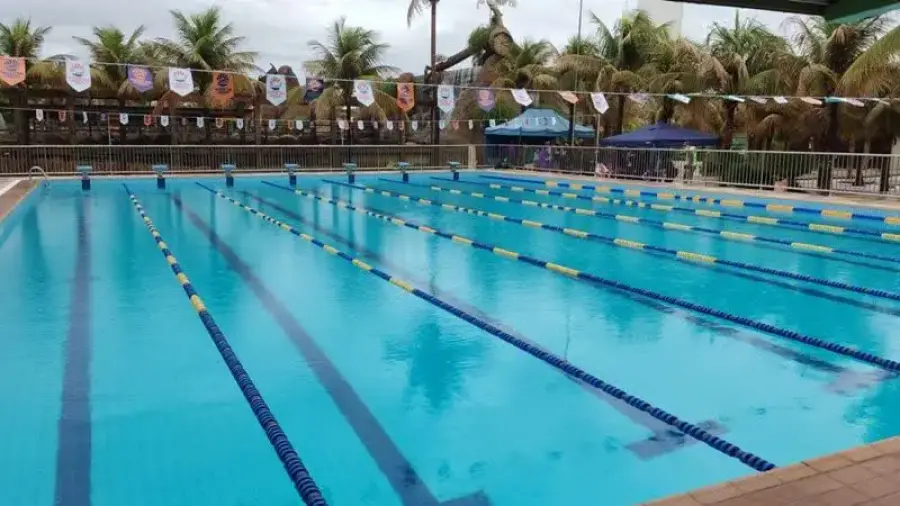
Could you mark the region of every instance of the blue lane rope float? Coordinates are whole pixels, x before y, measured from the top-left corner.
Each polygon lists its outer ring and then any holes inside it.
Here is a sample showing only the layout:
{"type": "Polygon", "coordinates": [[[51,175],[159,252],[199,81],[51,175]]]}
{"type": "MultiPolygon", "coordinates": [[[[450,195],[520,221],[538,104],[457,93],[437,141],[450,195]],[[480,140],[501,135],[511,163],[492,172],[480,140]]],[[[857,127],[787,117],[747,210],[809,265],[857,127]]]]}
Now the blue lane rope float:
{"type": "MultiPolygon", "coordinates": [[[[728,456],[736,459],[756,470],[762,472],[774,469],[775,465],[723,439],[713,435],[699,426],[685,421],[617,387],[598,378],[558,356],[542,349],[504,331],[479,318],[464,311],[414,286],[408,282],[322,242],[315,238],[296,229],[290,225],[200,183],[195,183],[221,198],[277,227],[314,245],[332,255],[350,263],[359,269],[380,278],[425,301],[508,343],[570,376],[586,383],[614,397],[723,453],[728,456]]],[[[272,185],[285,190],[294,191],[278,185],[272,185]]]]}
{"type": "MultiPolygon", "coordinates": [[[[653,220],[626,214],[614,214],[591,209],[573,207],[495,195],[489,195],[479,192],[471,192],[434,185],[422,185],[411,183],[404,183],[413,186],[425,188],[433,191],[493,200],[503,202],[543,208],[629,223],[650,226],[666,230],[672,230],[686,232],[699,232],[713,235],[728,240],[751,243],[756,242],[776,244],[807,252],[844,255],[876,260],[893,263],[900,263],[900,258],[838,248],[822,245],[797,241],[792,241],[726,230],[719,230],[673,222],[653,220]]],[[[520,191],[532,191],[540,194],[551,190],[533,190],[524,188],[520,191]]],[[[587,201],[592,199],[586,196],[587,201]]]]}
{"type": "MultiPolygon", "coordinates": [[[[640,201],[581,195],[576,193],[547,190],[536,190],[523,187],[497,184],[488,184],[493,189],[508,189],[512,191],[526,191],[538,194],[558,196],[571,199],[578,199],[617,205],[623,205],[649,209],[666,213],[673,212],[685,213],[701,217],[724,220],[750,223],[794,230],[800,230],[829,235],[855,235],[858,239],[881,243],[886,242],[893,244],[900,242],[900,234],[819,223],[804,222],[766,216],[737,214],[727,212],[704,209],[697,209],[661,204],[650,204],[640,201]]],[[[436,177],[432,179],[450,181],[450,179],[436,177]]],[[[605,187],[598,187],[597,192],[601,193],[605,187]]],[[[466,181],[467,184],[484,184],[466,181]]],[[[529,180],[529,184],[540,184],[529,180]]],[[[588,189],[581,186],[576,186],[580,189],[588,189]]],[[[495,176],[481,176],[486,178],[495,176]]]]}
{"type": "Polygon", "coordinates": [[[637,197],[650,197],[662,200],[678,200],[712,204],[724,207],[739,207],[760,208],[770,212],[776,212],[790,214],[796,212],[843,220],[861,220],[878,222],[887,225],[900,225],[900,216],[888,216],[853,212],[831,208],[810,208],[785,204],[756,202],[737,199],[720,199],[695,195],[679,194],[672,192],[638,190],[625,187],[605,186],[592,185],[558,180],[545,180],[487,175],[480,175],[484,178],[540,184],[549,187],[556,187],[576,189],[594,190],[598,193],[614,193],[637,197]]]}
{"type": "Polygon", "coordinates": [[[131,201],[183,289],[241,391],[281,462],[304,503],[308,506],[324,506],[328,505],[322,493],[260,393],[200,297],[137,198],[126,185],[123,185],[131,201]]]}
{"type": "MultiPolygon", "coordinates": [[[[334,199],[302,190],[296,190],[265,182],[280,189],[373,217],[387,223],[435,235],[454,242],[490,252],[501,257],[548,269],[558,274],[590,282],[605,287],[642,296],[731,322],[779,337],[829,351],[867,363],[891,371],[900,371],[900,362],[878,356],[841,344],[806,335],[745,317],[735,315],[706,306],[605,278],[560,264],[531,257],[503,247],[477,241],[467,237],[442,231],[430,226],[417,224],[397,217],[354,206],[348,202],[334,199]]],[[[326,180],[327,183],[359,189],[366,192],[389,197],[391,192],[326,180]]],[[[405,197],[400,200],[408,200],[449,210],[451,206],[413,197],[405,197]]],[[[523,220],[525,225],[532,226],[530,220],[523,220]]]]}
{"type": "MultiPolygon", "coordinates": [[[[696,264],[717,264],[820,285],[891,300],[900,301],[900,293],[884,290],[857,286],[842,282],[819,278],[798,273],[770,268],[742,262],[728,260],[709,255],[681,250],[676,250],[621,238],[601,235],[578,229],[553,225],[525,219],[447,203],[430,199],[429,204],[439,206],[443,209],[513,223],[520,225],[548,230],[581,239],[587,239],[637,251],[662,253],[676,259],[696,264]]],[[[389,197],[410,201],[416,199],[414,196],[398,192],[390,192],[389,197]]],[[[354,186],[355,188],[369,191],[363,186],[354,186]]],[[[380,191],[373,188],[376,193],[380,191]]]]}

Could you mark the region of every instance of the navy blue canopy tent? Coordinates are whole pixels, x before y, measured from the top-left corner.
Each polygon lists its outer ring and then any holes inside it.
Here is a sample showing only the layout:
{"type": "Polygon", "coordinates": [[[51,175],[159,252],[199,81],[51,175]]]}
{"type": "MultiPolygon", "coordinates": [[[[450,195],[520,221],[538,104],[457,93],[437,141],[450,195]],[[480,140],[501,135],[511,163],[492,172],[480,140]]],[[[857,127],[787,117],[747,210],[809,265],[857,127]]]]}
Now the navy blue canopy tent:
{"type": "MultiPolygon", "coordinates": [[[[487,128],[485,132],[487,144],[502,144],[517,143],[530,144],[541,143],[558,138],[568,136],[570,125],[569,121],[552,109],[541,109],[534,108],[526,110],[520,115],[504,124],[487,128]]],[[[591,139],[595,136],[593,128],[576,125],[574,132],[576,138],[591,139]]]]}
{"type": "Polygon", "coordinates": [[[719,144],[719,137],[715,135],[675,126],[660,122],[634,131],[601,139],[601,144],[608,146],[633,147],[677,147],[686,145],[699,146],[715,146],[719,144]]]}

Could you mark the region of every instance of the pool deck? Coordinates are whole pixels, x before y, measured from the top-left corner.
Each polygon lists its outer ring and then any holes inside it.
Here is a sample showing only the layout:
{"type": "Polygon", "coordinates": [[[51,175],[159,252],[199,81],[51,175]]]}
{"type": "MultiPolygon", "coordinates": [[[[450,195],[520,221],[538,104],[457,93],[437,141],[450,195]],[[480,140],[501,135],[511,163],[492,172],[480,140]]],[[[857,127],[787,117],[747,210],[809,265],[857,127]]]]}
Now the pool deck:
{"type": "Polygon", "coordinates": [[[859,447],[725,483],[712,486],[645,504],[649,506],[790,506],[808,505],[819,506],[900,506],[900,437],[893,437],[879,442],[859,447]]]}
{"type": "Polygon", "coordinates": [[[11,181],[0,178],[0,222],[14,209],[17,204],[23,200],[32,189],[36,186],[36,182],[25,180],[11,181]]]}

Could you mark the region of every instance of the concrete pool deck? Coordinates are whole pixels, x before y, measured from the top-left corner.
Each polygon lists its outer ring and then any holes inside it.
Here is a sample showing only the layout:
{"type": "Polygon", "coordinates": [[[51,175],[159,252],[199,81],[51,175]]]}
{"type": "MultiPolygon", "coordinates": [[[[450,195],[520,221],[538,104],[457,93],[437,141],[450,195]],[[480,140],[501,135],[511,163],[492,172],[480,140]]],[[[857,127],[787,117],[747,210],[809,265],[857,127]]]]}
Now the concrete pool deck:
{"type": "Polygon", "coordinates": [[[802,505],[825,506],[900,506],[900,437],[893,437],[882,441],[772,470],[766,472],[644,504],[648,506],[798,506],[802,505]]]}
{"type": "Polygon", "coordinates": [[[8,180],[0,178],[0,221],[2,221],[27,195],[36,185],[35,181],[21,180],[8,180]]]}

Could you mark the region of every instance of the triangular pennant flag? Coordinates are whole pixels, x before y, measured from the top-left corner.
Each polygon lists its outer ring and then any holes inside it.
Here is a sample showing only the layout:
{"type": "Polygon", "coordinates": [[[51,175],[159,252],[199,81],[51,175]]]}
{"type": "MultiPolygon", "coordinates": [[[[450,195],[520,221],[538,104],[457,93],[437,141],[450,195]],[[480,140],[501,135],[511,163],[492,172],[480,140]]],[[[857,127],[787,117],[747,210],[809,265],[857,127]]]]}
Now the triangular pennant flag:
{"type": "Polygon", "coordinates": [[[77,92],[82,92],[91,87],[91,77],[89,65],[79,60],[66,59],[65,67],[66,83],[77,92]]]}
{"type": "Polygon", "coordinates": [[[514,89],[510,91],[515,101],[521,105],[526,107],[532,104],[533,101],[527,90],[521,89],[514,89]]]}
{"type": "Polygon", "coordinates": [[[372,128],[375,130],[379,129],[378,128],[378,122],[375,120],[373,120],[372,123],[372,128]]]}
{"type": "Polygon", "coordinates": [[[801,97],[801,101],[802,101],[811,105],[822,105],[822,101],[818,99],[810,97],[801,97]]]}
{"type": "Polygon", "coordinates": [[[82,122],[83,124],[87,124],[88,122],[88,116],[87,112],[82,112],[82,122]]]}
{"type": "Polygon", "coordinates": [[[493,110],[496,104],[496,99],[494,90],[487,88],[482,88],[477,90],[476,96],[476,100],[479,108],[486,112],[493,110]]]}
{"type": "Polygon", "coordinates": [[[856,107],[864,107],[865,105],[863,102],[855,98],[848,98],[845,102],[856,107]]]}
{"type": "Polygon", "coordinates": [[[783,105],[788,103],[788,101],[785,97],[781,96],[776,96],[772,99],[778,104],[783,105]]]}
{"type": "Polygon", "coordinates": [[[0,80],[7,83],[10,86],[15,86],[25,80],[26,76],[26,61],[24,57],[16,57],[2,56],[0,59],[0,80]]]}
{"type": "Polygon", "coordinates": [[[691,100],[690,97],[687,96],[683,94],[668,94],[670,95],[666,95],[671,99],[677,101],[684,104],[689,104],[691,100]]]}
{"type": "Polygon", "coordinates": [[[595,93],[590,94],[593,105],[596,111],[602,115],[609,110],[609,105],[607,100],[604,94],[599,92],[595,93]]]}
{"type": "Polygon", "coordinates": [[[204,119],[203,117],[197,117],[196,120],[196,124],[197,128],[203,128],[205,124],[204,119]]]}
{"type": "Polygon", "coordinates": [[[168,127],[169,123],[169,117],[168,115],[164,115],[160,117],[160,124],[164,127],[168,127]]]}
{"type": "Polygon", "coordinates": [[[303,130],[304,126],[304,122],[301,120],[296,120],[295,123],[295,128],[298,130],[303,130]]]}
{"type": "Polygon", "coordinates": [[[153,117],[150,115],[144,115],[143,120],[144,127],[145,126],[151,126],[153,122],[153,117]]]}
{"type": "Polygon", "coordinates": [[[494,119],[490,119],[489,122],[490,127],[492,127],[496,126],[496,120],[494,119]]]}
{"type": "Polygon", "coordinates": [[[338,122],[338,126],[340,130],[346,130],[347,126],[346,121],[342,119],[339,119],[338,122]]]}
{"type": "Polygon", "coordinates": [[[186,96],[194,91],[194,85],[191,72],[189,69],[179,68],[169,68],[169,88],[174,92],[182,97],[186,96]]]}
{"type": "Polygon", "coordinates": [[[453,86],[449,85],[442,85],[444,84],[438,86],[438,108],[446,114],[449,114],[455,108],[455,95],[453,86]]]}
{"type": "Polygon", "coordinates": [[[418,130],[418,121],[414,120],[411,123],[411,129],[414,131],[418,130]]]}
{"type": "Polygon", "coordinates": [[[311,102],[319,97],[322,93],[324,91],[325,83],[324,79],[317,77],[307,77],[306,80],[304,99],[307,103],[311,102]]]}
{"type": "Polygon", "coordinates": [[[38,122],[42,122],[44,119],[44,111],[41,109],[36,109],[35,112],[35,117],[38,122]]]}
{"type": "Polygon", "coordinates": [[[285,102],[287,94],[287,85],[285,77],[279,74],[266,74],[266,99],[275,106],[278,106],[284,102],[285,102]]]}
{"type": "Polygon", "coordinates": [[[768,100],[767,97],[751,96],[750,99],[752,101],[762,105],[766,104],[768,100]]]}
{"type": "Polygon", "coordinates": [[[222,128],[224,125],[224,118],[220,117],[217,117],[215,120],[215,126],[218,128],[222,128]]]}
{"type": "Polygon", "coordinates": [[[270,131],[271,131],[275,130],[277,125],[277,121],[274,119],[269,119],[268,122],[268,127],[270,131]]]}
{"type": "Polygon", "coordinates": [[[354,80],[354,88],[353,95],[363,106],[368,106],[375,102],[374,96],[371,84],[371,82],[364,80],[354,80]]]}
{"type": "Polygon", "coordinates": [[[60,122],[62,122],[66,121],[67,114],[65,110],[59,110],[58,113],[58,118],[60,122]]]}
{"type": "Polygon", "coordinates": [[[211,86],[212,98],[212,102],[223,107],[234,97],[234,81],[233,77],[230,73],[222,72],[214,72],[211,86]]]}
{"type": "Polygon", "coordinates": [[[244,119],[240,118],[236,120],[235,121],[235,125],[238,130],[242,130],[244,126],[244,119]]]}
{"type": "Polygon", "coordinates": [[[364,121],[362,120],[358,120],[357,123],[357,127],[360,131],[364,130],[365,126],[364,121]]]}
{"type": "Polygon", "coordinates": [[[578,102],[578,98],[573,92],[569,91],[559,91],[558,93],[561,98],[566,102],[573,105],[578,102]]]}
{"type": "Polygon", "coordinates": [[[126,113],[120,113],[119,116],[119,123],[123,125],[127,125],[129,122],[129,115],[126,113]]]}
{"type": "Polygon", "coordinates": [[[445,120],[440,120],[439,122],[439,126],[440,130],[444,130],[446,126],[446,124],[445,120]]]}
{"type": "Polygon", "coordinates": [[[633,93],[628,95],[629,99],[639,104],[645,104],[649,100],[649,96],[644,93],[633,93]]]}
{"type": "Polygon", "coordinates": [[[414,84],[409,82],[403,82],[401,83],[397,83],[396,87],[397,95],[396,101],[398,106],[402,111],[407,112],[413,108],[415,104],[414,84]]]}
{"type": "Polygon", "coordinates": [[[127,68],[127,79],[138,93],[145,93],[153,88],[153,75],[149,68],[145,66],[141,66],[129,65],[127,68]]]}
{"type": "Polygon", "coordinates": [[[458,130],[459,128],[459,121],[457,120],[452,120],[451,123],[451,125],[454,130],[458,130]]]}
{"type": "Polygon", "coordinates": [[[387,120],[386,123],[386,129],[390,131],[393,130],[393,121],[389,120],[387,120]]]}
{"type": "Polygon", "coordinates": [[[473,130],[474,128],[474,124],[472,120],[469,120],[468,122],[468,126],[469,130],[473,130]]]}

